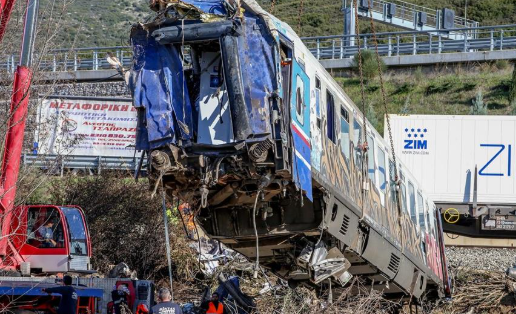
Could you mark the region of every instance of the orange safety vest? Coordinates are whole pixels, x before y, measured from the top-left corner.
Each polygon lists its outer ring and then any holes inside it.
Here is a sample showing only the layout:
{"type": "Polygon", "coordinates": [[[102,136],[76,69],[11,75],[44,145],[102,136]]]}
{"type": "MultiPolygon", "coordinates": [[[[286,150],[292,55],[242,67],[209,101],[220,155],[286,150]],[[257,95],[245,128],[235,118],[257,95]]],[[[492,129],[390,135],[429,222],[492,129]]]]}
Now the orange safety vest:
{"type": "Polygon", "coordinates": [[[223,314],[223,304],[219,301],[218,307],[219,308],[215,309],[215,306],[213,302],[209,302],[209,307],[207,311],[206,310],[206,314],[223,314]]]}
{"type": "Polygon", "coordinates": [[[147,306],[144,304],[139,304],[137,308],[136,314],[145,314],[149,313],[147,306]]]}

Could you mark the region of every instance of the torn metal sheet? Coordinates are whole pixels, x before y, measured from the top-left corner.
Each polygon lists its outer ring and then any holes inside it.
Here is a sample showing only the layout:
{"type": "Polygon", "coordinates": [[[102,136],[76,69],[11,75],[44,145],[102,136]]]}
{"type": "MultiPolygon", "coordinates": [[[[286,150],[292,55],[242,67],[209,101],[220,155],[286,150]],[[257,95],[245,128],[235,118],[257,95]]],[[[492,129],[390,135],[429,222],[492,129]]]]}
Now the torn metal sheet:
{"type": "Polygon", "coordinates": [[[150,8],[160,14],[160,18],[192,20],[200,20],[204,22],[211,22],[220,21],[226,18],[227,13],[226,8],[219,0],[191,1],[169,0],[157,0],[150,3],[150,8]],[[172,12],[170,8],[175,8],[172,12]]]}
{"type": "Polygon", "coordinates": [[[152,149],[170,143],[175,143],[179,140],[189,141],[192,137],[193,131],[192,107],[189,98],[187,85],[184,76],[182,61],[176,48],[160,45],[142,29],[135,29],[131,37],[134,53],[134,63],[130,82],[130,86],[133,92],[133,102],[138,111],[138,127],[136,149],[141,150],[152,149]]]}

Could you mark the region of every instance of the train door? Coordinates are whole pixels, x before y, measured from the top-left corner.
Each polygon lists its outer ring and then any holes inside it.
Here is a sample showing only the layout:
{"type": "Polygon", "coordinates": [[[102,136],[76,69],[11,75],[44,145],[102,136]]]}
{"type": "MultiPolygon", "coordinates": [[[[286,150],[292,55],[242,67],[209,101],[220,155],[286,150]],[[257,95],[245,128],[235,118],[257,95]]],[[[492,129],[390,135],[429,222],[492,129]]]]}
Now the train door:
{"type": "Polygon", "coordinates": [[[311,162],[310,127],[310,79],[306,73],[304,61],[293,56],[290,64],[292,73],[291,80],[291,89],[290,105],[291,125],[293,141],[293,158],[294,162],[293,169],[293,174],[294,180],[299,187],[306,192],[306,197],[313,201],[312,192],[311,162]]]}

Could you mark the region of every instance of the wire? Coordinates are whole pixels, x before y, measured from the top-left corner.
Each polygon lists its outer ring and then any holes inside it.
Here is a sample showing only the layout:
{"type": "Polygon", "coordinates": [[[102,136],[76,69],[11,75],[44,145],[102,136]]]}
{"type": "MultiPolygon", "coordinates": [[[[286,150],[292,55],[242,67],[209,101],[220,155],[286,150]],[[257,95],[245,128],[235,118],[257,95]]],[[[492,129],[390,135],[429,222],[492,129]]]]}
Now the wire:
{"type": "Polygon", "coordinates": [[[255,268],[253,276],[254,279],[257,279],[258,275],[259,265],[259,241],[257,229],[256,224],[256,211],[258,199],[262,191],[258,191],[256,197],[254,204],[253,211],[252,216],[253,214],[253,226],[255,235],[255,239],[256,243],[255,242],[256,248],[256,257],[255,268]]]}
{"type": "Polygon", "coordinates": [[[173,302],[173,282],[172,269],[171,252],[169,236],[168,223],[167,211],[166,204],[166,198],[164,189],[162,189],[162,202],[163,214],[165,233],[166,246],[168,265],[169,276],[170,284],[171,299],[173,302]]]}

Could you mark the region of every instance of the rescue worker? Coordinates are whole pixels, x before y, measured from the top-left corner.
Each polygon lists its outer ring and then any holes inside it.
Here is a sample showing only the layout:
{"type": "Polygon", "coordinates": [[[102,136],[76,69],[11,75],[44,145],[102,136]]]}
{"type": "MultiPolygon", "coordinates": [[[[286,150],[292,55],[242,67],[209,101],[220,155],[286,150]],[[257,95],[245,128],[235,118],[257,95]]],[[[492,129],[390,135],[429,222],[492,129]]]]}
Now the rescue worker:
{"type": "Polygon", "coordinates": [[[72,277],[67,275],[63,277],[63,282],[64,286],[51,288],[46,288],[42,289],[42,291],[49,294],[56,293],[61,294],[61,297],[58,309],[57,314],[68,314],[77,312],[77,306],[78,296],[76,290],[72,286],[72,277]]]}
{"type": "Polygon", "coordinates": [[[57,242],[54,239],[53,229],[54,223],[51,219],[45,223],[45,224],[38,228],[37,232],[36,233],[38,237],[42,243],[39,247],[46,248],[53,248],[57,246],[57,242]]]}
{"type": "Polygon", "coordinates": [[[227,312],[222,302],[219,301],[219,294],[215,291],[212,295],[211,300],[207,302],[204,302],[202,306],[201,306],[205,311],[206,309],[206,314],[227,314],[227,312]]]}
{"type": "Polygon", "coordinates": [[[149,312],[149,311],[146,305],[142,303],[143,304],[139,304],[136,311],[136,314],[148,314],[149,312]]]}
{"type": "Polygon", "coordinates": [[[171,294],[168,288],[161,288],[158,293],[158,304],[152,307],[149,314],[183,314],[181,308],[178,304],[171,302],[171,294]]]}
{"type": "Polygon", "coordinates": [[[122,313],[121,309],[123,305],[127,306],[128,304],[127,300],[129,295],[129,291],[126,285],[121,284],[115,289],[113,289],[112,294],[111,292],[113,304],[114,314],[120,314],[122,313]]]}

